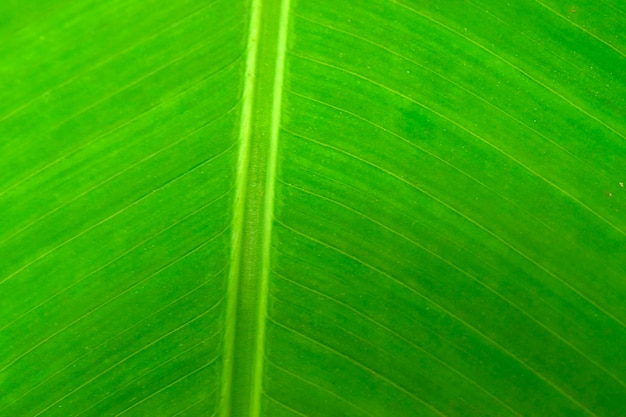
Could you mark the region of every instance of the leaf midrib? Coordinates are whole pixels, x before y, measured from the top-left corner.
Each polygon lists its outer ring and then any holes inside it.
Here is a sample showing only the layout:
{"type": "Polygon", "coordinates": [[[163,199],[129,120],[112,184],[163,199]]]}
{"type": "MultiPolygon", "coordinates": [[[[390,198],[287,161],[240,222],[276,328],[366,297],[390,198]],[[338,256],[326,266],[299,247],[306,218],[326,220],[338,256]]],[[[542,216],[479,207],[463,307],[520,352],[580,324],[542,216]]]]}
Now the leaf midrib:
{"type": "Polygon", "coordinates": [[[228,302],[225,332],[221,416],[226,417],[260,416],[267,297],[276,169],[276,159],[281,116],[282,91],[290,0],[250,0],[250,23],[247,42],[247,58],[244,77],[244,97],[241,118],[237,175],[237,187],[235,196],[228,294],[228,302]]]}

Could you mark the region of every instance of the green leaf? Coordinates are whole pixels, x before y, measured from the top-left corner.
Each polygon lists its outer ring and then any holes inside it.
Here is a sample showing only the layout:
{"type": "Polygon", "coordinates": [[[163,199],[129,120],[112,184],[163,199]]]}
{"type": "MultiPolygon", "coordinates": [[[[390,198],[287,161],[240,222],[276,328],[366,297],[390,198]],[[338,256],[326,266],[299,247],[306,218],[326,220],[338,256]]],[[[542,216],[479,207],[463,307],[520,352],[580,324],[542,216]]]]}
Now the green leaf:
{"type": "Polygon", "coordinates": [[[4,0],[0,10],[0,417],[78,416],[363,417],[463,416],[618,417],[626,414],[626,6],[618,0],[557,1],[427,0],[75,0],[4,0]]]}

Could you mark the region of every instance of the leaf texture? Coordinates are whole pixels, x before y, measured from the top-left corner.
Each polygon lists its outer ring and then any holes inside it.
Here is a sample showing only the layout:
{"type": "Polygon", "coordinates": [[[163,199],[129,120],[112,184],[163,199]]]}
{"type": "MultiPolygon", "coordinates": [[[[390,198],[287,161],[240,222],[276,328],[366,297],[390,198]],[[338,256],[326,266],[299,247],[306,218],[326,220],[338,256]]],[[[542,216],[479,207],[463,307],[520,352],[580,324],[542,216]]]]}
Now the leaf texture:
{"type": "Polygon", "coordinates": [[[343,417],[415,416],[618,417],[626,415],[626,9],[618,0],[591,0],[577,5],[558,1],[418,0],[273,0],[9,1],[0,5],[0,395],[0,417],[102,416],[343,417]]]}

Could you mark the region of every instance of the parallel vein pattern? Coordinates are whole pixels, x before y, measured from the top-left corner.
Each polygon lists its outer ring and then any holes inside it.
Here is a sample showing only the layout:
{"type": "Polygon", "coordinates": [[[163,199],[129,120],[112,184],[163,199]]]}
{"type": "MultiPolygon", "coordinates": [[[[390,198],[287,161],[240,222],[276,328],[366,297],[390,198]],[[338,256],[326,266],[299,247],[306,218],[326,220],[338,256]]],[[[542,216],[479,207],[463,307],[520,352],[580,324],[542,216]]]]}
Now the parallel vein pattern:
{"type": "Polygon", "coordinates": [[[619,109],[626,87],[621,33],[610,41],[601,34],[617,33],[585,10],[565,11],[551,1],[503,2],[453,0],[444,6],[418,0],[350,0],[344,8],[330,1],[296,2],[289,45],[284,110],[279,150],[266,352],[268,365],[264,390],[267,416],[306,416],[618,416],[625,413],[626,369],[622,356],[626,340],[626,312],[621,301],[626,293],[626,223],[622,214],[626,201],[621,178],[626,161],[625,124],[619,109]]]}
{"type": "MultiPolygon", "coordinates": [[[[0,416],[182,416],[216,414],[220,406],[220,378],[223,366],[224,323],[238,128],[241,110],[241,78],[245,62],[245,6],[244,2],[184,0],[176,3],[112,1],[106,5],[87,0],[75,2],[55,2],[55,8],[43,7],[42,14],[3,40],[0,54],[2,61],[0,120],[1,153],[0,196],[0,296],[0,416]]],[[[12,3],[5,16],[18,18],[28,3],[12,3]]]]}
{"type": "Polygon", "coordinates": [[[557,0],[341,0],[58,0],[0,1],[0,389],[0,417],[298,417],[622,417],[626,415],[626,73],[626,6],[619,0],[589,0],[572,4],[557,0]]]}

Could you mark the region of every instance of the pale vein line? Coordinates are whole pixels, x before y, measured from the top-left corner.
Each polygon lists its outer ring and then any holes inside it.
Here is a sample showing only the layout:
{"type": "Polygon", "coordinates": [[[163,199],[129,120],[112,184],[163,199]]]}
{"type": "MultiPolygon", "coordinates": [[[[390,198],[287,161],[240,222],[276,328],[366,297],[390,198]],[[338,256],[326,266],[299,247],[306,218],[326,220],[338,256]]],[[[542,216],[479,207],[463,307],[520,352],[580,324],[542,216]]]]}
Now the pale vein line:
{"type": "MultiPolygon", "coordinates": [[[[208,363],[200,367],[193,371],[188,373],[182,377],[164,387],[147,397],[129,407],[125,410],[115,415],[115,417],[121,416],[149,399],[155,396],[177,384],[206,368],[214,363],[220,356],[218,355],[208,363]]],[[[213,395],[218,390],[217,388],[207,395],[213,395]]]]}
{"type": "Polygon", "coordinates": [[[37,349],[75,324],[81,321],[95,312],[101,309],[138,286],[148,281],[166,269],[199,250],[221,236],[228,228],[228,226],[214,236],[202,243],[198,245],[191,250],[166,264],[158,270],[141,280],[137,282],[125,290],[88,311],[77,318],[54,333],[50,335],[17,357],[6,365],[0,370],[0,374],[4,372],[14,364],[24,357],[37,349]]]}
{"type": "MultiPolygon", "coordinates": [[[[326,197],[322,195],[293,184],[291,184],[281,179],[278,180],[286,186],[300,191],[306,194],[331,203],[348,211],[394,234],[424,252],[438,259],[469,278],[474,279],[471,274],[453,263],[448,259],[427,248],[416,241],[396,230],[355,209],[329,197],[326,197]]],[[[410,261],[405,258],[401,258],[406,261],[410,261]]],[[[349,230],[350,228],[344,228],[344,230],[349,230]]]]}
{"type": "MultiPolygon", "coordinates": [[[[224,298],[222,298],[208,310],[180,325],[141,348],[112,365],[108,368],[72,390],[33,416],[33,417],[37,417],[44,413],[51,408],[65,399],[83,388],[111,370],[154,345],[160,341],[175,333],[181,329],[189,325],[207,315],[214,309],[220,305],[224,298]]],[[[209,337],[214,337],[222,331],[219,330],[209,337]]],[[[217,358],[221,355],[217,355],[216,360],[217,358]]]]}
{"type": "MultiPolygon", "coordinates": [[[[0,242],[0,246],[5,244],[8,241],[19,235],[32,226],[66,206],[75,201],[94,191],[130,170],[151,159],[187,139],[193,135],[219,121],[223,117],[231,113],[238,106],[238,102],[230,109],[209,122],[205,123],[183,136],[141,159],[124,168],[88,189],[66,201],[62,204],[38,217],[19,229],[15,231],[0,242]]],[[[73,153],[77,152],[79,149],[78,149],[60,158],[53,163],[43,168],[40,172],[44,169],[48,168],[55,163],[60,161],[73,153]]]]}
{"type": "Polygon", "coordinates": [[[241,57],[239,56],[198,81],[183,89],[172,96],[156,104],[120,123],[107,131],[97,135],[91,139],[84,143],[79,145],[65,154],[61,156],[40,168],[21,178],[4,189],[0,191],[0,197],[33,177],[68,158],[82,150],[87,148],[94,143],[123,128],[140,119],[145,117],[154,111],[166,105],[176,99],[181,97],[188,92],[211,80],[215,76],[226,70],[231,66],[237,63],[241,57]]]}
{"type": "Polygon", "coordinates": [[[181,356],[203,344],[210,342],[213,338],[217,337],[221,333],[216,333],[208,339],[203,340],[193,345],[178,353],[174,356],[162,362],[157,366],[142,374],[137,376],[128,382],[123,385],[119,386],[113,391],[109,393],[104,397],[99,400],[98,402],[94,403],[80,413],[73,417],[79,417],[88,411],[92,409],[117,393],[121,391],[125,388],[131,385],[137,381],[148,376],[169,363],[174,361],[181,356]]]}
{"type": "Polygon", "coordinates": [[[393,3],[449,31],[466,40],[505,63],[547,90],[580,111],[581,113],[585,114],[623,139],[626,140],[624,136],[612,127],[595,116],[585,110],[537,79],[533,77],[522,69],[484,46],[450,27],[408,6],[398,2],[398,0],[389,0],[393,3]]]}
{"type": "MultiPolygon", "coordinates": [[[[375,344],[372,340],[368,340],[362,336],[339,324],[333,323],[334,326],[341,331],[357,340],[360,346],[369,346],[373,349],[386,355],[386,357],[390,357],[402,363],[402,358],[391,352],[385,349],[380,345],[375,344]]],[[[281,298],[276,296],[272,296],[272,300],[275,301],[293,306],[297,308],[307,310],[310,314],[314,314],[317,312],[300,305],[293,301],[281,298]]],[[[473,404],[469,403],[467,399],[458,395],[456,399],[466,405],[462,408],[471,409],[477,411],[473,404]]],[[[449,390],[441,384],[435,384],[431,382],[432,385],[436,385],[438,389],[445,390],[449,390]]],[[[423,380],[426,380],[426,375],[419,370],[415,372],[420,375],[423,380]]],[[[408,362],[404,361],[407,366],[411,364],[408,362]]],[[[417,377],[414,373],[412,377],[417,377]]]]}
{"type": "MultiPolygon", "coordinates": [[[[26,29],[36,25],[40,23],[49,21],[49,17],[55,14],[61,10],[67,3],[71,3],[73,1],[64,0],[60,0],[55,2],[55,8],[47,9],[47,13],[43,13],[37,16],[38,20],[34,20],[29,18],[27,23],[9,32],[3,34],[2,38],[0,38],[0,43],[4,44],[7,40],[7,38],[17,38],[20,33],[26,29]]],[[[80,8],[77,10],[80,12],[80,8]]]]}
{"type": "MultiPolygon", "coordinates": [[[[430,357],[434,360],[458,375],[488,395],[491,399],[500,404],[517,416],[522,417],[519,413],[504,402],[494,394],[450,364],[440,359],[431,352],[416,344],[395,331],[383,323],[376,320],[347,304],[334,297],[311,288],[293,280],[274,270],[273,273],[277,276],[293,284],[302,288],[307,291],[318,295],[342,306],[350,310],[355,314],[376,325],[430,357]]],[[[465,352],[470,355],[470,353],[457,346],[456,343],[438,335],[456,348],[465,352]]]]}
{"type": "Polygon", "coordinates": [[[419,102],[412,98],[383,84],[377,82],[364,76],[343,68],[311,58],[292,53],[294,56],[324,66],[329,67],[361,79],[388,91],[393,94],[406,100],[416,104],[461,129],[505,156],[548,184],[575,202],[619,233],[626,237],[626,233],[617,226],[562,188],[508,153],[482,137],[476,133],[424,104],[419,102]]]}
{"type": "MultiPolygon", "coordinates": [[[[193,403],[183,409],[171,417],[177,417],[183,414],[198,405],[210,398],[209,395],[215,394],[217,391],[217,389],[210,393],[205,397],[200,399],[200,400],[193,403]]],[[[214,417],[217,413],[218,409],[215,409],[213,413],[209,416],[207,417],[214,417]]]]}
{"type": "Polygon", "coordinates": [[[295,374],[288,370],[280,366],[266,355],[265,360],[272,366],[289,375],[305,383],[315,387],[325,392],[331,396],[336,398],[354,408],[360,411],[366,415],[371,417],[375,417],[359,406],[352,402],[342,397],[327,389],[312,381],[306,379],[300,376],[295,374]]]}
{"type": "Polygon", "coordinates": [[[173,28],[183,23],[203,11],[210,8],[219,2],[219,0],[210,3],[183,17],[164,28],[118,52],[109,56],[105,59],[90,67],[86,71],[81,72],[52,88],[36,96],[30,100],[8,112],[0,118],[0,123],[28,107],[42,97],[52,92],[69,85],[81,77],[102,66],[120,56],[129,52],[146,43],[155,39],[160,35],[173,28]]]}
{"type": "MultiPolygon", "coordinates": [[[[587,162],[581,159],[566,148],[546,136],[542,133],[506,111],[501,107],[492,103],[481,96],[466,88],[438,72],[427,67],[383,45],[370,40],[348,31],[343,30],[327,24],[319,22],[304,16],[297,16],[300,18],[320,26],[346,35],[362,41],[386,51],[391,54],[396,56],[430,73],[475,97],[490,107],[503,114],[508,118],[542,138],[571,156],[583,165],[589,166],[587,162]]],[[[591,167],[600,173],[605,179],[609,180],[605,173],[595,167],[591,167]]],[[[480,7],[473,5],[481,10],[480,7]]],[[[490,13],[484,10],[485,13],[490,13]]]]}
{"type": "Polygon", "coordinates": [[[576,405],[590,414],[594,416],[596,415],[551,381],[535,370],[499,343],[455,314],[418,291],[409,286],[400,280],[354,256],[338,248],[297,230],[292,227],[287,225],[276,218],[276,222],[286,229],[297,235],[326,247],[351,259],[367,268],[372,270],[386,277],[412,293],[428,302],[440,310],[444,312],[476,333],[527,369],[566,398],[576,405]]]}
{"type": "MultiPolygon", "coordinates": [[[[450,345],[454,347],[454,349],[468,356],[478,357],[469,351],[463,346],[452,340],[436,332],[424,323],[418,323],[418,326],[422,329],[420,330],[429,334],[429,335],[445,341],[450,345]]],[[[298,262],[301,264],[306,265],[306,268],[310,270],[314,270],[322,274],[329,274],[334,278],[347,285],[347,281],[335,273],[324,268],[321,268],[319,264],[313,264],[310,262],[306,262],[295,255],[291,255],[286,253],[281,253],[281,257],[289,258],[298,262]]],[[[273,273],[286,280],[294,282],[296,285],[300,285],[305,288],[309,288],[303,285],[289,279],[275,269],[273,269],[273,273]]],[[[413,317],[402,313],[400,313],[402,317],[412,321],[413,317]]],[[[393,333],[394,331],[390,328],[382,324],[380,325],[383,327],[393,333]]],[[[367,318],[364,314],[355,310],[356,313],[362,315],[367,318]]],[[[339,251],[335,248],[330,248],[336,252],[339,251]]],[[[328,297],[335,300],[334,298],[326,295],[328,297]]],[[[407,340],[408,343],[413,343],[408,340],[407,340]]],[[[403,338],[400,334],[399,337],[403,338]]],[[[363,265],[367,267],[369,265],[363,265]]]]}
{"type": "Polygon", "coordinates": [[[18,321],[24,318],[52,300],[91,276],[106,268],[135,250],[156,237],[162,234],[188,219],[192,217],[196,214],[221,200],[229,194],[229,191],[228,191],[217,198],[189,213],[155,233],[142,240],[121,254],[79,279],[73,282],[35,306],[25,312],[10,322],[4,325],[0,330],[0,333],[18,321]]]}
{"type": "MultiPolygon", "coordinates": [[[[553,141],[543,134],[510,114],[503,109],[491,103],[480,96],[435,71],[430,69],[387,47],[362,37],[354,33],[342,30],[330,25],[325,24],[301,15],[297,15],[299,18],[328,29],[336,31],[355,38],[380,48],[423,69],[452,84],[474,96],[518,123],[522,126],[533,132],[555,146],[561,149],[582,164],[593,169],[600,175],[610,182],[614,181],[609,179],[604,171],[594,166],[589,165],[585,160],[582,160],[572,153],[566,148],[553,141]]],[[[386,132],[393,135],[437,159],[485,187],[520,209],[525,212],[526,211],[504,196],[452,164],[445,160],[440,158],[415,144],[404,137],[381,126],[370,120],[344,109],[314,98],[300,94],[292,90],[286,90],[292,94],[313,101],[353,116],[386,132]]],[[[532,213],[526,213],[535,219],[549,229],[555,233],[555,230],[532,213]]],[[[467,1],[475,7],[501,21],[498,17],[485,10],[468,0],[467,1]]],[[[536,43],[533,39],[527,38],[531,41],[536,43]]],[[[577,247],[581,245],[576,241],[577,247]]],[[[563,60],[562,58],[557,56],[557,58],[563,60]]],[[[527,37],[523,33],[522,36],[527,37]]]]}
{"type": "Polygon", "coordinates": [[[158,192],[180,179],[201,168],[205,165],[226,154],[231,148],[230,147],[220,153],[203,161],[184,172],[169,180],[160,186],[131,203],[127,205],[93,225],[61,243],[26,264],[0,281],[1,285],[24,270],[47,256],[55,251],[87,233],[97,227],[103,224],[158,192]]]}
{"type": "MultiPolygon", "coordinates": [[[[469,250],[464,246],[459,245],[458,243],[431,226],[431,225],[417,219],[410,213],[403,211],[399,211],[400,214],[405,217],[411,219],[411,226],[417,224],[421,227],[428,230],[449,246],[453,246],[457,249],[461,250],[469,256],[474,257],[479,260],[481,260],[482,265],[485,265],[487,269],[496,270],[497,268],[487,260],[480,257],[481,254],[477,254],[469,250]]],[[[299,166],[298,168],[313,175],[347,188],[361,194],[372,201],[376,201],[379,197],[349,184],[316,171],[311,170],[303,166],[299,166]]],[[[282,178],[278,180],[287,183],[282,178]]],[[[522,285],[523,288],[528,289],[528,288],[522,285]]],[[[542,301],[545,301],[541,298],[542,301]]]]}
{"type": "Polygon", "coordinates": [[[609,312],[603,309],[592,300],[570,284],[532,259],[530,257],[484,226],[448,204],[434,195],[403,178],[373,163],[341,149],[287,130],[283,129],[294,136],[333,150],[346,155],[372,167],[402,182],[434,200],[478,227],[498,240],[524,258],[535,265],[547,274],[551,276],[603,313],[614,320],[623,327],[626,327],[620,320],[609,312]]]}
{"type": "MultiPolygon", "coordinates": [[[[84,107],[80,110],[51,128],[50,130],[56,130],[70,121],[114,97],[139,84],[150,77],[160,72],[164,69],[191,56],[211,43],[215,39],[211,37],[183,54],[166,62],[155,69],[147,73],[127,84],[121,87],[97,101],[84,107]]],[[[222,36],[227,34],[238,27],[234,26],[223,32],[217,35],[222,36]]],[[[233,63],[229,63],[216,71],[215,70],[215,75],[233,63]]]]}
{"type": "MultiPolygon", "coordinates": [[[[331,198],[316,193],[286,182],[282,180],[278,180],[288,187],[296,189],[302,192],[323,200],[327,201],[355,214],[360,217],[373,223],[387,230],[418,248],[443,262],[464,275],[477,284],[490,292],[497,297],[504,301],[524,316],[534,322],[552,335],[605,373],[625,388],[626,384],[615,375],[602,365],[597,362],[566,339],[534,317],[528,314],[525,309],[519,306],[510,299],[506,297],[490,286],[486,284],[473,275],[443,256],[423,246],[416,241],[412,239],[391,227],[384,224],[361,212],[331,198]]],[[[407,261],[405,258],[401,258],[407,261]]]]}
{"type": "Polygon", "coordinates": [[[626,14],[626,11],[617,7],[613,4],[608,2],[605,0],[600,0],[602,3],[616,11],[623,14],[626,14]]]}
{"type": "Polygon", "coordinates": [[[556,232],[553,228],[537,217],[533,213],[529,212],[494,189],[458,167],[450,162],[442,158],[402,136],[372,121],[343,108],[335,106],[326,102],[288,90],[289,93],[333,109],[342,113],[350,115],[384,132],[396,137],[410,146],[428,155],[432,158],[446,165],[465,176],[471,180],[485,188],[520,210],[540,223],[552,232],[556,232]]]}
{"type": "Polygon", "coordinates": [[[290,407],[278,400],[269,395],[265,390],[262,390],[263,394],[271,401],[275,403],[281,407],[299,416],[304,417],[311,417],[298,411],[290,407]]]}
{"type": "Polygon", "coordinates": [[[447,416],[434,407],[434,406],[405,388],[386,377],[368,366],[333,348],[302,333],[292,328],[282,324],[268,315],[268,320],[275,324],[275,325],[284,329],[308,341],[326,349],[338,356],[352,363],[362,369],[371,374],[376,378],[387,383],[387,384],[417,401],[438,415],[443,417],[447,416]]]}
{"type": "Polygon", "coordinates": [[[36,389],[55,377],[64,373],[68,369],[85,357],[91,354],[109,342],[138,327],[148,320],[182,300],[201,288],[206,286],[210,283],[225,270],[225,266],[216,273],[201,284],[184,293],[177,298],[158,309],[134,324],[115,334],[99,344],[89,351],[78,357],[67,365],[38,383],[9,404],[4,406],[0,411],[1,412],[5,410],[22,399],[27,396],[36,389]]]}
{"type": "MultiPolygon", "coordinates": [[[[411,143],[408,139],[404,138],[369,120],[349,111],[315,99],[287,90],[292,94],[321,104],[353,116],[380,129],[405,141],[411,143]]],[[[308,169],[308,168],[300,166],[299,168],[310,173],[354,190],[373,199],[376,198],[368,193],[367,193],[348,184],[320,173],[308,169]]],[[[470,251],[464,246],[460,246],[455,242],[451,241],[450,239],[428,225],[420,222],[421,226],[428,229],[442,239],[454,246],[460,249],[474,257],[480,259],[479,255],[470,251]]],[[[562,311],[548,302],[542,297],[534,295],[547,306],[559,314],[563,315],[562,311]]],[[[483,264],[492,269],[497,269],[490,262],[483,260],[483,264]]],[[[531,215],[535,219],[546,226],[550,231],[556,232],[551,227],[544,223],[539,219],[531,215]]],[[[441,161],[462,173],[464,172],[442,159],[441,161]]],[[[528,286],[523,283],[518,283],[521,287],[531,292],[528,286]]],[[[469,178],[475,180],[478,184],[484,185],[468,174],[466,174],[469,178]]],[[[584,250],[577,241],[575,245],[584,250]]],[[[289,185],[291,185],[280,178],[279,181],[284,182],[289,185]]],[[[492,189],[484,184],[485,188],[492,189]]],[[[417,149],[421,149],[419,146],[415,145],[417,149]]],[[[436,155],[433,155],[434,158],[439,159],[436,155]]],[[[406,212],[404,215],[409,216],[406,212]]],[[[500,195],[496,191],[495,194],[500,195]]],[[[503,197],[507,202],[507,199],[503,197]]]]}
{"type": "Polygon", "coordinates": [[[534,1],[560,18],[591,37],[600,42],[611,49],[616,52],[624,58],[626,58],[625,54],[614,46],[602,39],[598,36],[579,25],[573,21],[567,18],[539,0],[534,1]]]}
{"type": "Polygon", "coordinates": [[[581,67],[575,62],[567,59],[559,55],[552,49],[545,49],[545,45],[542,44],[525,33],[521,31],[515,27],[509,22],[504,20],[495,14],[484,8],[480,5],[476,3],[472,0],[464,0],[475,8],[488,15],[492,18],[498,21],[500,24],[505,25],[530,42],[531,42],[539,48],[544,49],[554,57],[560,61],[566,64],[571,66],[582,73],[586,70],[581,67]]]}

